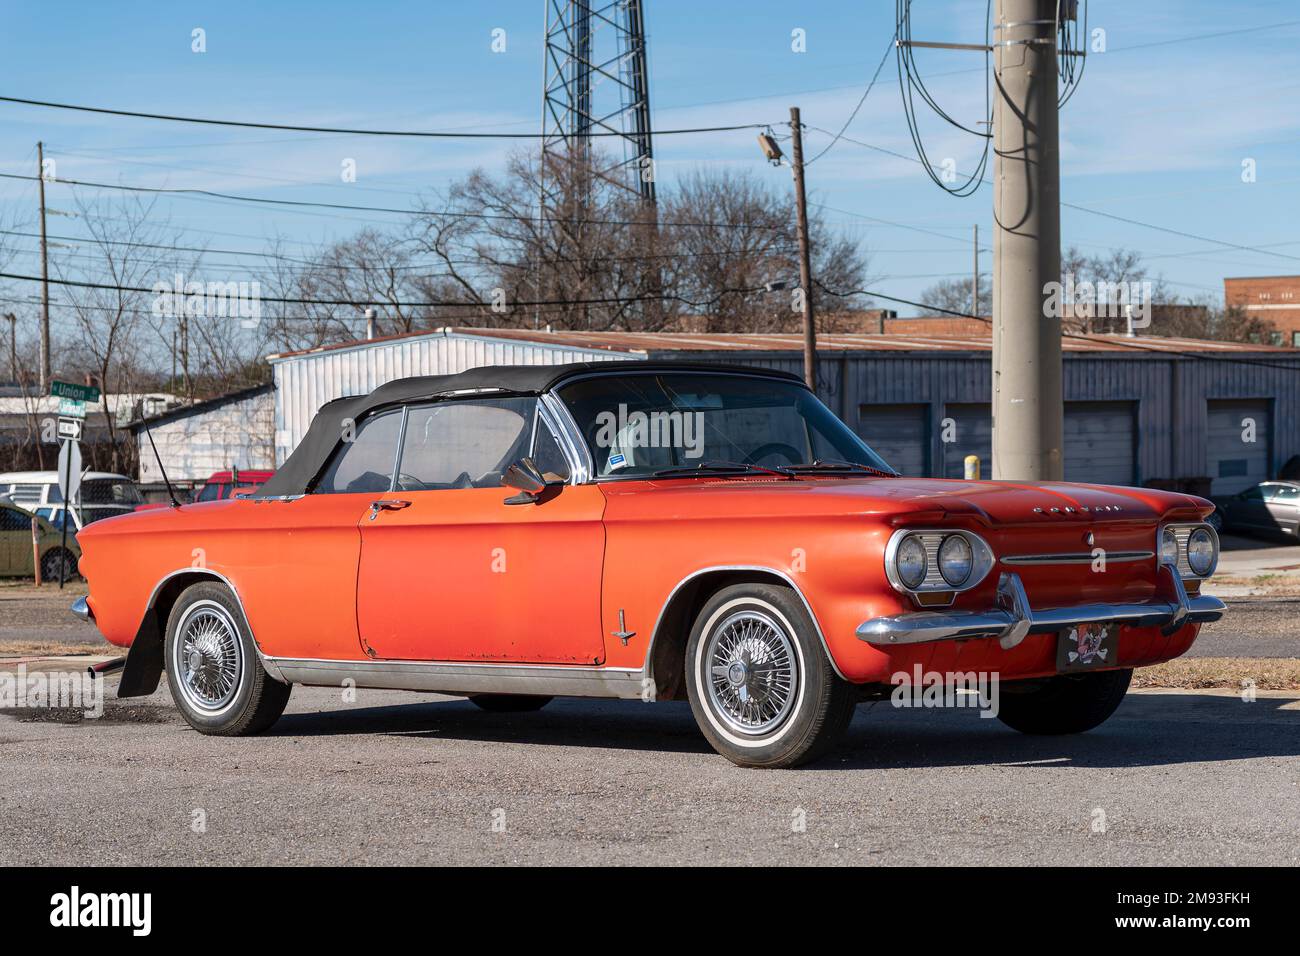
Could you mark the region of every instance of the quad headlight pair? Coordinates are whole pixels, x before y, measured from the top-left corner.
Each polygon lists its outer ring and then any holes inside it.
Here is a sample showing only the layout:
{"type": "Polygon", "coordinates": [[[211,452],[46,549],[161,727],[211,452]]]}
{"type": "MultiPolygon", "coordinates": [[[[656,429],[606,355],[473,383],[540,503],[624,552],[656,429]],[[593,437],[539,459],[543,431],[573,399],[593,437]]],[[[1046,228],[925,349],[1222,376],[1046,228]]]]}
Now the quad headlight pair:
{"type": "Polygon", "coordinates": [[[1160,532],[1160,558],[1162,563],[1175,567],[1183,577],[1207,577],[1213,572],[1217,564],[1219,545],[1217,536],[1210,526],[1202,524],[1187,525],[1165,525],[1160,532]]]}
{"type": "Polygon", "coordinates": [[[936,530],[932,531],[903,531],[895,533],[887,548],[886,561],[887,574],[896,588],[908,591],[964,590],[977,584],[993,565],[992,553],[988,546],[978,535],[962,530],[936,530]]]}
{"type": "MultiPolygon", "coordinates": [[[[967,540],[959,534],[951,534],[942,539],[937,552],[937,569],[946,583],[955,587],[962,585],[969,579],[973,566],[973,551],[967,540]]],[[[908,588],[917,588],[925,582],[929,568],[929,556],[920,536],[909,536],[903,540],[899,547],[897,557],[897,567],[900,579],[908,588]]]]}

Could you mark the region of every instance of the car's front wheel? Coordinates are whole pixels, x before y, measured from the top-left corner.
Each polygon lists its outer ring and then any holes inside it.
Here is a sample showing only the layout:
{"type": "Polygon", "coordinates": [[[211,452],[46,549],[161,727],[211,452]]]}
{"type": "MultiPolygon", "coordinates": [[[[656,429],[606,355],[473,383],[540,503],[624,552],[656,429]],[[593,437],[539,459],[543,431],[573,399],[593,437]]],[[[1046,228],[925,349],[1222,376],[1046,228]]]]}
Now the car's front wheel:
{"type": "Polygon", "coordinates": [[[165,665],[172,697],[187,722],[200,733],[223,736],[253,735],[266,730],[280,717],[290,696],[291,686],[274,680],[263,667],[240,606],[230,588],[214,581],[191,585],[179,597],[169,615],[165,643],[165,665]]]}
{"type": "Polygon", "coordinates": [[[1061,735],[1081,733],[1095,728],[1111,716],[1123,700],[1130,683],[1133,670],[1125,669],[1074,675],[1062,675],[1049,679],[1032,690],[1022,692],[1004,685],[1000,698],[998,717],[1003,723],[1023,733],[1034,735],[1061,735]]]}
{"type": "Polygon", "coordinates": [[[687,691],[697,724],[714,749],[737,765],[752,767],[791,767],[819,758],[841,738],[853,716],[857,698],[855,689],[836,674],[808,613],[791,588],[755,583],[730,586],[714,594],[699,612],[686,649],[687,691]]]}

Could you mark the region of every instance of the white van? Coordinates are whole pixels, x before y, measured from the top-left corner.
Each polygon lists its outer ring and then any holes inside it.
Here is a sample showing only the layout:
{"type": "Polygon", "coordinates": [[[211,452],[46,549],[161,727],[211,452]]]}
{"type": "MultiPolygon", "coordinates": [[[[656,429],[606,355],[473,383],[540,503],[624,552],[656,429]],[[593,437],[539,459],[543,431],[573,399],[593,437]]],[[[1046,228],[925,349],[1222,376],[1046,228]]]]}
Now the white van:
{"type": "MultiPolygon", "coordinates": [[[[121,474],[90,471],[83,474],[79,498],[69,511],[68,530],[79,530],[85,525],[106,517],[131,513],[143,500],[134,482],[121,474]]],[[[64,503],[58,484],[58,473],[52,470],[0,473],[0,496],[6,496],[16,505],[43,518],[57,529],[61,527],[64,503]]]]}

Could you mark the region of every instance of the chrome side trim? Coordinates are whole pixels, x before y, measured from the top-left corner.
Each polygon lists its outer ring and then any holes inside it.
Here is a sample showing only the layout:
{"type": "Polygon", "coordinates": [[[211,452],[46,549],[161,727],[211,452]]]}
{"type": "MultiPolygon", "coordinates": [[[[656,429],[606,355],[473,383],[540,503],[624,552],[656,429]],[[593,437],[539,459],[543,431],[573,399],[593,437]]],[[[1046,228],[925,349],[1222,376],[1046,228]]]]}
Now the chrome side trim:
{"type": "MultiPolygon", "coordinates": [[[[1097,559],[1089,552],[1071,552],[1067,553],[1054,553],[1011,555],[1000,558],[1000,563],[1008,565],[1057,565],[1090,564],[1097,559]]],[[[1115,551],[1117,552],[1103,552],[1106,563],[1124,563],[1144,561],[1155,557],[1155,551],[1115,551]]]]}
{"type": "Polygon", "coordinates": [[[799,597],[813,624],[823,649],[835,672],[842,679],[847,680],[831,652],[820,624],[806,597],[790,575],[783,571],[770,567],[742,565],[706,567],[693,572],[681,580],[671,591],[661,607],[646,651],[644,670],[647,681],[653,682],[653,651],[659,635],[665,611],[681,589],[692,580],[704,574],[722,571],[745,571],[762,572],[774,575],[780,578],[794,590],[799,597]]]}
{"type": "Polygon", "coordinates": [[[88,604],[87,596],[81,596],[71,606],[70,611],[78,618],[83,621],[93,623],[94,619],[93,613],[88,604]]]}
{"type": "Polygon", "coordinates": [[[1014,647],[1029,633],[1057,631],[1081,624],[1114,622],[1135,627],[1162,627],[1168,635],[1188,622],[1208,622],[1218,620],[1226,610],[1224,603],[1215,597],[1204,595],[1189,597],[1173,569],[1163,564],[1159,574],[1172,598],[1141,603],[1106,604],[1101,603],[1042,609],[1032,609],[1017,574],[1004,572],[999,582],[998,608],[985,611],[919,612],[873,618],[860,624],[856,632],[857,638],[874,646],[883,647],[939,641],[997,637],[1006,649],[1014,647]]]}
{"type": "Polygon", "coordinates": [[[643,671],[638,668],[617,668],[558,665],[527,665],[488,663],[455,663],[412,661],[385,661],[270,658],[286,682],[311,686],[339,686],[350,678],[357,687],[407,690],[454,694],[500,693],[634,699],[643,696],[643,671]]]}
{"type": "Polygon", "coordinates": [[[547,391],[539,396],[539,405],[545,408],[557,426],[556,436],[573,466],[573,471],[570,484],[582,484],[589,481],[594,470],[594,464],[580,432],[567,407],[554,393],[547,391]]]}

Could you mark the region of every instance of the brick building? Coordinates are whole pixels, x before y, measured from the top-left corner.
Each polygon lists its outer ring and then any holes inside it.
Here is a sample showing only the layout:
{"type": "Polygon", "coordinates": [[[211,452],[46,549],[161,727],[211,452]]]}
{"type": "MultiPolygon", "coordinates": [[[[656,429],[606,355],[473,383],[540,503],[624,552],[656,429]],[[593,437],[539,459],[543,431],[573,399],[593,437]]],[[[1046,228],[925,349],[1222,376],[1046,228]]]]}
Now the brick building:
{"type": "Polygon", "coordinates": [[[1263,319],[1273,324],[1277,331],[1271,344],[1300,347],[1300,276],[1274,276],[1270,277],[1224,278],[1225,305],[1240,307],[1250,316],[1263,319]]]}

